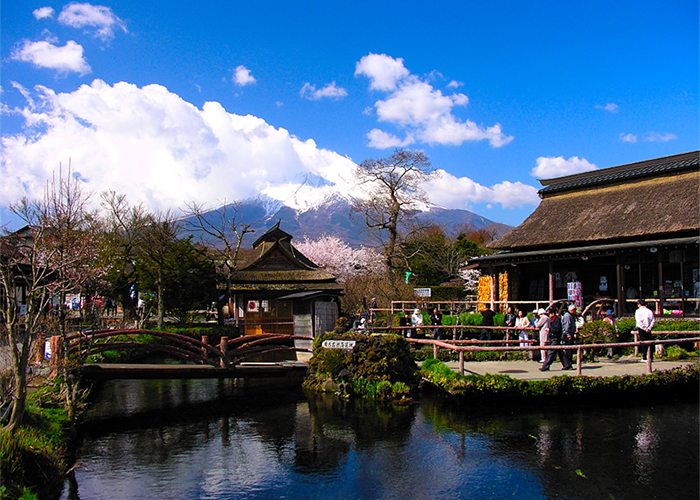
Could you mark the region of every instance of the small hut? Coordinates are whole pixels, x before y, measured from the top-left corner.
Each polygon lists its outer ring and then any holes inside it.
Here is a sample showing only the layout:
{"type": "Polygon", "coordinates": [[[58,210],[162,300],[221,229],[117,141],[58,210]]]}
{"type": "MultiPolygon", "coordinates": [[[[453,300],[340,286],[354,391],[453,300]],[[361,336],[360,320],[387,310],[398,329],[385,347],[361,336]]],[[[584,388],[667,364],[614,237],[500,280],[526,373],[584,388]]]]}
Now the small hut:
{"type": "Polygon", "coordinates": [[[312,338],[333,329],[338,316],[339,297],[342,293],[342,286],[336,282],[335,276],[321,269],[295,248],[291,242],[293,236],[280,229],[279,221],[253,243],[253,251],[234,270],[231,277],[234,308],[232,318],[239,324],[244,335],[271,333],[292,334],[312,338]]]}

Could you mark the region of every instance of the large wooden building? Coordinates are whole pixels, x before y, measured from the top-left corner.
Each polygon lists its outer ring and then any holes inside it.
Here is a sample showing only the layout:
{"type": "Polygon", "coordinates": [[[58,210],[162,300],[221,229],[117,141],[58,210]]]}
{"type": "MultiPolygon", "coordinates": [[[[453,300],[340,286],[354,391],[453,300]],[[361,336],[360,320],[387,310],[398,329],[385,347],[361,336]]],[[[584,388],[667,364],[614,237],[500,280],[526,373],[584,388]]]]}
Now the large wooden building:
{"type": "Polygon", "coordinates": [[[599,297],[607,297],[614,301],[617,314],[633,311],[637,297],[653,301],[657,313],[696,314],[700,292],[699,248],[700,232],[700,184],[699,151],[687,153],[540,181],[543,186],[539,193],[542,200],[539,206],[522,224],[491,244],[498,253],[471,261],[483,271],[494,277],[508,272],[509,299],[516,301],[552,301],[569,298],[577,289],[583,303],[589,303],[599,297]]]}
{"type": "Polygon", "coordinates": [[[232,272],[233,318],[241,327],[241,331],[246,335],[265,333],[280,333],[314,337],[333,329],[338,316],[338,299],[342,292],[342,286],[336,282],[335,276],[321,269],[297,250],[291,243],[292,236],[280,229],[278,222],[253,243],[253,252],[232,272]]]}

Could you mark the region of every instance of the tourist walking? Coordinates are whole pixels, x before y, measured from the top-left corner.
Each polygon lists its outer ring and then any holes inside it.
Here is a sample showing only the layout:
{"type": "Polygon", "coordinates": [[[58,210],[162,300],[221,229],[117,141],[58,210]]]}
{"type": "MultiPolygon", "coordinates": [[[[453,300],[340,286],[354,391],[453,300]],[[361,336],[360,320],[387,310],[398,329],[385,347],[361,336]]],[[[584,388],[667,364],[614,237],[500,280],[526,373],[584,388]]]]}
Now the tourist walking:
{"type": "MultiPolygon", "coordinates": [[[[538,318],[535,323],[535,327],[538,329],[539,335],[539,341],[541,348],[549,344],[550,320],[549,316],[546,313],[545,309],[541,308],[538,311],[538,318]]],[[[541,358],[540,358],[543,364],[539,371],[548,371],[544,366],[544,362],[546,361],[546,351],[542,349],[540,352],[541,358]]]]}
{"type": "MultiPolygon", "coordinates": [[[[636,328],[638,332],[638,337],[640,341],[648,341],[652,339],[651,335],[651,331],[655,323],[655,314],[648,308],[644,299],[640,299],[638,302],[638,307],[635,316],[636,328]]],[[[642,360],[647,360],[647,352],[649,352],[650,359],[653,359],[653,351],[649,351],[649,345],[643,345],[639,347],[642,354],[642,360]]]]}
{"type": "MultiPolygon", "coordinates": [[[[555,360],[558,356],[562,366],[562,370],[571,370],[572,368],[570,359],[568,354],[568,350],[551,350],[547,352],[541,371],[548,371],[555,360]]],[[[550,317],[549,345],[558,345],[562,343],[563,333],[562,319],[558,311],[556,309],[550,317]]]]}

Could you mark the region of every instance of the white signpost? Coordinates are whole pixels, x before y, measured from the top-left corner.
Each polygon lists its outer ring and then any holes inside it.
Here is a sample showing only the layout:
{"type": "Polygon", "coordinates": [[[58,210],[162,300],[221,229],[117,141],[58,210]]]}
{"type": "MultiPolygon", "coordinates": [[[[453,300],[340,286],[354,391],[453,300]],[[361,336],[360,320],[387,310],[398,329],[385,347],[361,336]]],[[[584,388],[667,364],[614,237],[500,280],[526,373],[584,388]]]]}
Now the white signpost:
{"type": "Polygon", "coordinates": [[[344,349],[351,350],[355,347],[356,341],[352,340],[351,341],[343,340],[326,340],[322,342],[322,347],[329,349],[344,349]]]}

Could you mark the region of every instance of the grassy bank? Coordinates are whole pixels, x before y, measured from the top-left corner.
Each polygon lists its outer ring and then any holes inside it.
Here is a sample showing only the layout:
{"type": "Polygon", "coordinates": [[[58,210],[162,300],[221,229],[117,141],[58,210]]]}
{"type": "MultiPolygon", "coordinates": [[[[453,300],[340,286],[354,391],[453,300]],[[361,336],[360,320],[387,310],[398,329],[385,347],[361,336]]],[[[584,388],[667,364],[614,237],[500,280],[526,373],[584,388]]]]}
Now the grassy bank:
{"type": "Polygon", "coordinates": [[[512,403],[517,402],[531,402],[542,399],[565,401],[599,400],[610,397],[615,399],[646,396],[665,397],[686,396],[698,398],[697,389],[700,378],[700,370],[697,364],[690,365],[672,370],[655,372],[649,375],[602,377],[587,377],[561,376],[543,380],[530,381],[517,379],[504,375],[473,375],[461,376],[438,360],[430,359],[423,363],[420,373],[422,377],[434,386],[454,397],[512,403]]]}
{"type": "Polygon", "coordinates": [[[53,391],[48,387],[43,387],[28,396],[24,424],[14,432],[0,431],[0,456],[2,483],[0,487],[0,499],[27,499],[58,498],[62,489],[68,462],[68,450],[70,439],[70,424],[66,412],[54,403],[53,391]]]}

